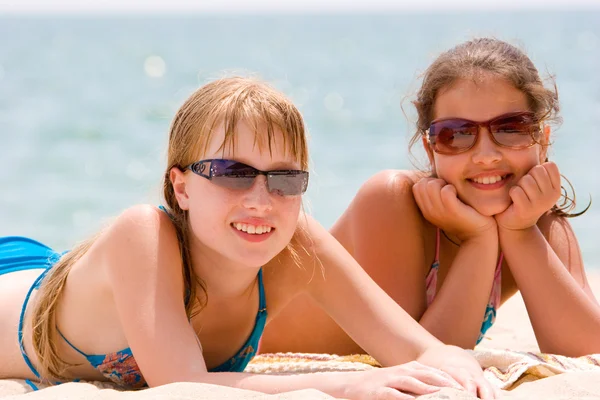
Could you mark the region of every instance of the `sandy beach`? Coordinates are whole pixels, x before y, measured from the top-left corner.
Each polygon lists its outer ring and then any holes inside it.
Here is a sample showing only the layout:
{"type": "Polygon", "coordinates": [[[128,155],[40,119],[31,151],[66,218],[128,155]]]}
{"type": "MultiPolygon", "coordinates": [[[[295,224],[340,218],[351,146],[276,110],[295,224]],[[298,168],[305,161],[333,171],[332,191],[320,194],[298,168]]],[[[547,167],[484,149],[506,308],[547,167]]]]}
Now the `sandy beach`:
{"type": "MultiPolygon", "coordinates": [[[[539,350],[521,295],[516,295],[503,305],[499,312],[495,325],[489,331],[487,337],[473,352],[484,369],[486,378],[502,390],[503,398],[516,399],[600,399],[600,355],[572,358],[537,354],[539,350]]],[[[205,384],[177,383],[140,391],[123,392],[106,383],[69,383],[32,392],[30,387],[22,380],[0,380],[0,399],[116,399],[186,399],[297,399],[308,400],[333,398],[316,390],[304,390],[272,395],[205,384]]],[[[313,356],[287,353],[284,357],[259,356],[249,367],[250,372],[265,373],[307,373],[326,370],[348,370],[374,368],[358,357],[353,359],[327,355],[313,356]]],[[[426,399],[475,399],[473,395],[450,389],[444,389],[437,393],[419,398],[426,399]]],[[[597,298],[600,298],[600,271],[588,272],[589,282],[597,298]]]]}

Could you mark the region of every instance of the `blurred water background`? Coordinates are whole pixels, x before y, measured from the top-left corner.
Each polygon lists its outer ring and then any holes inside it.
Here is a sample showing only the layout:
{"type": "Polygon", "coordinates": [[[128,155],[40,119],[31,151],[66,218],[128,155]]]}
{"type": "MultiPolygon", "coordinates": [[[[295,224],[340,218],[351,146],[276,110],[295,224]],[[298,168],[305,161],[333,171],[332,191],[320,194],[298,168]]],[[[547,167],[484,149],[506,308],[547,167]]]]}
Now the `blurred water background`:
{"type": "Polygon", "coordinates": [[[288,94],[303,112],[311,135],[312,177],[306,200],[312,214],[328,228],[340,216],[360,186],[368,178],[381,169],[412,167],[407,149],[414,115],[410,101],[418,86],[418,76],[438,53],[460,42],[477,36],[491,35],[523,47],[543,73],[556,74],[564,122],[555,132],[551,157],[575,186],[580,204],[586,204],[590,196],[596,201],[584,216],[572,220],[588,268],[600,268],[600,174],[597,162],[600,143],[600,10],[546,11],[446,13],[417,12],[369,14],[246,15],[62,16],[0,16],[0,235],[27,235],[64,250],[93,233],[128,206],[140,202],[159,203],[168,128],[175,111],[195,88],[213,78],[233,73],[254,73],[288,94]]]}

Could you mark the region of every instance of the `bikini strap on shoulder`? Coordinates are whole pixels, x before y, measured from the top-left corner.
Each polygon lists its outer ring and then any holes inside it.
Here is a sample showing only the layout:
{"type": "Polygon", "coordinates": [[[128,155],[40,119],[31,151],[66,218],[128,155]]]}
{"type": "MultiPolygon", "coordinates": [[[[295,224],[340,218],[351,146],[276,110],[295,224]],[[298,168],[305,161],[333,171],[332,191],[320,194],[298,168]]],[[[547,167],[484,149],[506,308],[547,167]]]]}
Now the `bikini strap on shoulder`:
{"type": "Polygon", "coordinates": [[[258,281],[259,295],[259,312],[267,311],[266,310],[266,301],[264,289],[263,278],[263,273],[262,268],[261,268],[258,273],[257,277],[258,281]]]}

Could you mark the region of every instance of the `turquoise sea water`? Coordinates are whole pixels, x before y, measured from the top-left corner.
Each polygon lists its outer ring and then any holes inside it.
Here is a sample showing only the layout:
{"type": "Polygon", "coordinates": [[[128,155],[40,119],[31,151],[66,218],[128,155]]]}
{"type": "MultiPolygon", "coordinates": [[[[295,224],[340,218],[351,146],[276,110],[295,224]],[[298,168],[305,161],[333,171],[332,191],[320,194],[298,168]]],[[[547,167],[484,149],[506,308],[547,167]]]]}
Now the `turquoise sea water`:
{"type": "Polygon", "coordinates": [[[187,16],[175,17],[0,17],[0,235],[15,234],[32,236],[62,250],[91,234],[126,207],[137,202],[158,203],[168,127],[175,110],[194,89],[210,79],[228,73],[256,73],[290,95],[303,111],[311,136],[312,174],[307,203],[313,215],[328,227],[341,215],[362,182],[381,169],[412,167],[406,145],[412,132],[410,99],[418,84],[418,76],[439,52],[474,36],[491,35],[523,46],[541,71],[556,74],[564,122],[555,134],[551,157],[575,186],[580,203],[587,203],[590,194],[596,202],[585,215],[573,220],[587,267],[600,267],[600,208],[600,169],[597,164],[600,141],[600,12],[430,14],[422,13],[388,15],[187,16]]]}

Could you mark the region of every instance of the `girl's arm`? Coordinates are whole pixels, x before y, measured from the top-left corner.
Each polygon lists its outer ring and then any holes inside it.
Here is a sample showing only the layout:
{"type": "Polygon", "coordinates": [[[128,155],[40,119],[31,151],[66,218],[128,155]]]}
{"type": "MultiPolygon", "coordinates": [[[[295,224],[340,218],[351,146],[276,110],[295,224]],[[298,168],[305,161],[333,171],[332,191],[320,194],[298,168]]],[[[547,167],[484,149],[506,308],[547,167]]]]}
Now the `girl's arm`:
{"type": "Polygon", "coordinates": [[[433,301],[423,314],[420,320],[420,324],[445,343],[456,345],[465,348],[473,348],[477,342],[491,292],[498,252],[497,237],[497,232],[492,231],[483,235],[463,241],[450,267],[447,275],[433,301]]]}
{"type": "Polygon", "coordinates": [[[385,366],[400,364],[415,359],[446,371],[465,387],[477,392],[475,387],[479,387],[480,393],[492,393],[491,387],[484,379],[479,364],[464,350],[444,345],[422,327],[377,285],[335,238],[311,218],[307,216],[306,227],[311,241],[307,246],[312,245],[313,251],[306,252],[302,262],[307,268],[308,292],[354,341],[385,366]]]}
{"type": "Polygon", "coordinates": [[[560,354],[574,357],[600,352],[600,308],[590,289],[586,277],[577,242],[568,222],[560,217],[549,216],[541,224],[547,231],[548,241],[537,226],[517,231],[500,229],[500,241],[509,267],[523,298],[541,351],[547,353],[560,354]]]}
{"type": "Polygon", "coordinates": [[[510,193],[514,204],[502,215],[498,215],[500,244],[508,265],[524,300],[541,352],[577,356],[600,352],[600,308],[589,287],[585,273],[578,244],[570,225],[565,218],[547,213],[536,223],[539,216],[555,204],[560,194],[560,175],[555,163],[546,163],[532,169],[510,193]]]}
{"type": "Polygon", "coordinates": [[[137,363],[146,381],[151,387],[174,382],[199,382],[216,384],[271,393],[276,393],[300,389],[315,388],[331,395],[355,399],[380,398],[405,399],[409,397],[399,391],[423,394],[435,392],[442,386],[459,387],[452,378],[431,368],[413,363],[407,365],[362,372],[337,373],[283,376],[258,375],[243,373],[208,373],[196,334],[187,319],[183,301],[183,281],[179,249],[174,228],[165,214],[150,206],[138,206],[125,211],[102,236],[96,244],[104,247],[102,263],[107,272],[121,323],[137,363]]]}
{"type": "Polygon", "coordinates": [[[477,341],[491,289],[498,254],[497,231],[493,219],[485,219],[458,201],[451,191],[445,195],[450,195],[450,209],[442,201],[441,192],[446,182],[433,179],[420,179],[406,171],[384,171],[371,178],[361,189],[350,207],[343,225],[350,227],[349,231],[339,233],[357,261],[393,299],[409,312],[424,327],[442,342],[472,349],[477,341]],[[466,237],[439,291],[430,307],[426,306],[425,278],[435,251],[435,247],[425,248],[425,235],[435,236],[435,230],[425,231],[427,220],[452,232],[458,226],[464,231],[480,229],[478,234],[466,237]],[[474,227],[461,227],[461,221],[476,220],[474,227]]]}

